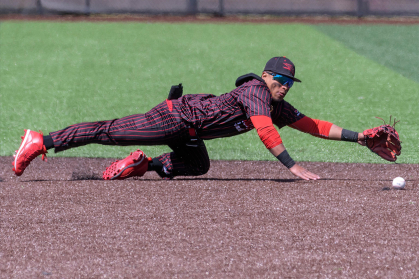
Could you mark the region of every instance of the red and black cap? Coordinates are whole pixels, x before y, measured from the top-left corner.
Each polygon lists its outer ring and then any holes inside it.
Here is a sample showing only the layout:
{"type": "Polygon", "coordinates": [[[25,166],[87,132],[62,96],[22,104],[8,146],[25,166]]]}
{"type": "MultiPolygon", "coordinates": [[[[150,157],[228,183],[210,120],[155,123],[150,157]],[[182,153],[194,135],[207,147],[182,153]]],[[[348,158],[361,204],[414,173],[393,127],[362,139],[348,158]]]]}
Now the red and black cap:
{"type": "Polygon", "coordinates": [[[295,67],[294,65],[288,58],[284,57],[272,57],[266,64],[264,71],[268,71],[288,77],[292,79],[297,82],[301,82],[302,81],[294,77],[295,73],[295,67]]]}

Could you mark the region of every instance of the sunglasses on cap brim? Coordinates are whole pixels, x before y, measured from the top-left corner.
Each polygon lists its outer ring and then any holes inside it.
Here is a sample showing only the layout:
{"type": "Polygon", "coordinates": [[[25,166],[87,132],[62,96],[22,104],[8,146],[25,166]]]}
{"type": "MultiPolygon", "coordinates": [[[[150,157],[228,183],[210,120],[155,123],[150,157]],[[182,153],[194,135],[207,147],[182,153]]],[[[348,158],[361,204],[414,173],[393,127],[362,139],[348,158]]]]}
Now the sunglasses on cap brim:
{"type": "Polygon", "coordinates": [[[280,84],[285,86],[286,84],[290,89],[293,86],[294,82],[294,80],[288,77],[281,75],[273,73],[268,73],[274,77],[272,78],[280,83],[280,84]]]}

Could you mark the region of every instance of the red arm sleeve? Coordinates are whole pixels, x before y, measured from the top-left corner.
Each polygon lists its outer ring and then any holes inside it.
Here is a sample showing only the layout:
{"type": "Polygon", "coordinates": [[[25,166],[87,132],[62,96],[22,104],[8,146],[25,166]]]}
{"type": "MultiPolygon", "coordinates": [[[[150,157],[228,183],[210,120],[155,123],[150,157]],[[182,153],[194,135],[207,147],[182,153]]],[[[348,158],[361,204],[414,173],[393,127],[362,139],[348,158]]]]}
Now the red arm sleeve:
{"type": "Polygon", "coordinates": [[[263,142],[267,149],[270,149],[282,143],[282,140],[279,134],[273,125],[271,117],[259,115],[258,116],[254,116],[250,117],[251,120],[253,125],[257,131],[258,134],[262,142],[263,142]]]}
{"type": "Polygon", "coordinates": [[[329,122],[321,120],[315,119],[310,118],[306,116],[303,117],[303,118],[288,126],[293,128],[320,138],[328,138],[330,130],[333,124],[329,122]]]}

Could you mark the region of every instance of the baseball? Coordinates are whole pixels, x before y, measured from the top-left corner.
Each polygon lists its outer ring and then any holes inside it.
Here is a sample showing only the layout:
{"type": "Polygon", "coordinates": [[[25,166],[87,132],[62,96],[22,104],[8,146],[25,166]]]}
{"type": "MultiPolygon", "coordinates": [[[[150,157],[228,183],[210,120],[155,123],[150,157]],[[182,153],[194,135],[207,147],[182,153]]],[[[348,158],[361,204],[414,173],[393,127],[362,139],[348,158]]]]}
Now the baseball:
{"type": "Polygon", "coordinates": [[[405,180],[401,177],[398,177],[394,178],[392,183],[393,187],[393,188],[398,189],[402,189],[404,188],[406,183],[405,184],[405,180]]]}

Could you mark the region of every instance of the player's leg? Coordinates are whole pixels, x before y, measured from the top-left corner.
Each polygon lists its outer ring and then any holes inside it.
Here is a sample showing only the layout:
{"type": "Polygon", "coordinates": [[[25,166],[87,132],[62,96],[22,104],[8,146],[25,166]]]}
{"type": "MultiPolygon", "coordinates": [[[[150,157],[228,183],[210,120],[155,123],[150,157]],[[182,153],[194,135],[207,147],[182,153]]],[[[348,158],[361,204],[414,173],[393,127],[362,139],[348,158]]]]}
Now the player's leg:
{"type": "Polygon", "coordinates": [[[149,165],[149,170],[154,170],[163,178],[172,178],[176,176],[196,176],[206,174],[210,167],[210,162],[207,150],[203,140],[194,140],[196,141],[191,141],[181,144],[173,144],[169,145],[174,152],[162,154],[160,157],[153,158],[149,165]]]}
{"type": "Polygon", "coordinates": [[[13,170],[17,176],[22,175],[24,171],[33,159],[42,154],[44,159],[45,155],[49,149],[55,148],[56,153],[57,152],[91,143],[111,144],[112,140],[108,135],[109,133],[109,128],[115,120],[108,121],[90,122],[75,124],[58,131],[52,132],[48,135],[43,135],[42,132],[37,132],[29,130],[26,130],[19,148],[16,152],[13,164],[14,166],[13,170]]]}
{"type": "Polygon", "coordinates": [[[176,176],[195,176],[202,175],[208,172],[210,165],[208,154],[204,143],[201,139],[196,141],[188,141],[169,145],[173,150],[173,152],[164,154],[155,158],[146,157],[144,153],[140,150],[133,152],[127,157],[121,160],[118,160],[110,165],[103,173],[103,177],[105,180],[124,179],[135,176],[143,176],[148,171],[156,171],[163,179],[170,179],[176,176]]]}
{"type": "MultiPolygon", "coordinates": [[[[72,125],[62,130],[50,133],[54,146],[56,152],[93,143],[105,145],[117,145],[121,146],[136,145],[165,145],[174,140],[185,139],[188,135],[180,129],[183,123],[176,123],[177,125],[170,123],[166,125],[149,119],[143,114],[137,114],[117,119],[107,121],[91,122],[72,125]]],[[[52,147],[47,145],[47,149],[52,147]]]]}
{"type": "Polygon", "coordinates": [[[14,157],[14,161],[12,162],[13,170],[17,176],[22,175],[25,169],[33,159],[42,154],[42,160],[45,160],[46,156],[47,150],[44,144],[43,136],[42,132],[37,132],[29,130],[25,130],[24,136],[22,136],[22,141],[20,146],[18,150],[16,150],[14,157]]]}
{"type": "Polygon", "coordinates": [[[42,154],[46,154],[48,149],[55,148],[56,152],[89,144],[94,143],[106,145],[166,145],[172,142],[180,142],[188,139],[189,135],[184,123],[175,119],[172,121],[166,121],[162,123],[148,118],[143,114],[137,114],[118,119],[106,121],[90,122],[75,124],[58,131],[49,133],[51,135],[44,136],[40,133],[28,130],[26,130],[20,147],[15,156],[14,167],[15,175],[21,175],[25,169],[34,158],[42,154]]]}

